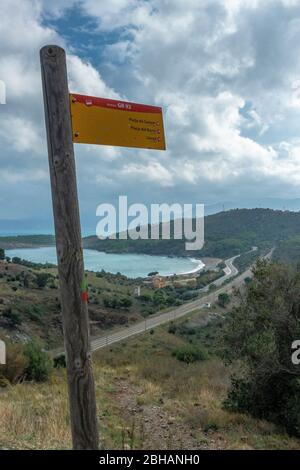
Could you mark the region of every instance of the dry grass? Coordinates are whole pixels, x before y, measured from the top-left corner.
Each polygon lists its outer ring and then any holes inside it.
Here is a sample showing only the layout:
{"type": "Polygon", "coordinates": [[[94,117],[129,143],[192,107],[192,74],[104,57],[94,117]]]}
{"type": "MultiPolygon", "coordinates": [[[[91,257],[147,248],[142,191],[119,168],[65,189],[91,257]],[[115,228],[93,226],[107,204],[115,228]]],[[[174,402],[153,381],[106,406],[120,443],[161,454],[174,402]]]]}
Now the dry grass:
{"type": "MultiPolygon", "coordinates": [[[[300,441],[289,437],[274,425],[242,414],[232,413],[223,409],[222,404],[229,382],[229,371],[217,358],[188,365],[177,361],[171,354],[173,349],[185,343],[182,339],[168,333],[166,326],[155,330],[153,335],[145,334],[96,353],[94,357],[94,370],[98,408],[98,416],[101,428],[102,446],[107,449],[140,448],[148,444],[144,433],[143,410],[154,408],[160,410],[164,416],[175,418],[175,426],[179,426],[197,439],[199,448],[256,449],[300,449],[300,441]],[[140,410],[138,423],[134,415],[128,417],[128,410],[122,409],[120,398],[120,383],[124,383],[133,390],[139,390],[139,394],[134,395],[134,403],[140,410]]],[[[70,448],[69,419],[65,370],[55,370],[50,381],[44,384],[20,384],[0,390],[0,448],[17,449],[59,449],[70,448]]],[[[165,449],[172,445],[166,441],[165,449]]]]}
{"type": "Polygon", "coordinates": [[[233,413],[224,409],[223,404],[230,382],[230,370],[217,358],[202,362],[188,365],[180,362],[171,356],[170,351],[184,343],[182,339],[167,333],[167,327],[162,327],[155,331],[154,335],[141,336],[107,350],[100,351],[97,355],[98,359],[104,364],[112,366],[114,371],[118,371],[119,376],[127,376],[127,380],[135,386],[139,386],[142,392],[137,398],[136,403],[140,406],[163,403],[162,407],[171,415],[176,416],[177,421],[185,424],[192,432],[196,432],[200,442],[206,442],[212,436],[222,442],[222,448],[233,449],[245,449],[249,448],[266,449],[300,449],[300,440],[289,437],[280,429],[273,424],[262,420],[257,420],[245,414],[233,413]]]}
{"type": "Polygon", "coordinates": [[[67,396],[67,392],[64,379],[61,374],[55,374],[49,383],[43,384],[20,384],[10,387],[0,393],[0,419],[1,423],[0,434],[0,441],[1,447],[10,448],[23,448],[27,449],[36,448],[42,449],[59,448],[70,448],[69,425],[69,420],[67,396]]]}

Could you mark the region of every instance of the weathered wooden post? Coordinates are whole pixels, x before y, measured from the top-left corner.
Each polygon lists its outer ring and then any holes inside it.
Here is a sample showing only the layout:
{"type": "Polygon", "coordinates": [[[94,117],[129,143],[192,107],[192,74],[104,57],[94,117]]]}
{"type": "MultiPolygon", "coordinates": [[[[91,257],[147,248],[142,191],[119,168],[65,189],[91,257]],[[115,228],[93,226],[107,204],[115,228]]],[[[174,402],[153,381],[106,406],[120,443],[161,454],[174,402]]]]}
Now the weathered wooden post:
{"type": "Polygon", "coordinates": [[[61,47],[49,45],[42,48],[40,52],[46,126],[54,218],[63,322],[67,367],[72,437],[74,449],[98,449],[98,431],[95,392],[91,361],[86,288],[85,284],[80,222],[76,178],[74,151],[72,139],[72,132],[65,52],[61,47]]]}

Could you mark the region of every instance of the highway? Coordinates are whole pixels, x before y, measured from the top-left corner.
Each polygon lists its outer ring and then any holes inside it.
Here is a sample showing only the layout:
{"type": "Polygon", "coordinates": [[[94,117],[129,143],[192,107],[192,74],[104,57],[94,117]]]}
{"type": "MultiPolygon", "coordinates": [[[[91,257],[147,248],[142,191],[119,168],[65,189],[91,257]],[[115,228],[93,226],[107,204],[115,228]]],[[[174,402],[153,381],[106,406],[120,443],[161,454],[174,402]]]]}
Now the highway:
{"type": "MultiPolygon", "coordinates": [[[[195,309],[204,308],[206,303],[212,303],[216,301],[220,293],[225,292],[230,292],[235,287],[237,287],[243,283],[245,278],[251,276],[251,271],[250,269],[218,289],[196,300],[175,308],[167,312],[152,315],[144,320],[137,323],[129,327],[125,327],[113,333],[93,339],[91,342],[91,350],[95,351],[99,349],[152,329],[156,327],[177,319],[186,315],[195,309]]],[[[238,272],[237,268],[233,264],[234,260],[241,255],[238,255],[225,260],[224,276],[213,282],[214,285],[219,286],[229,279],[237,276],[238,272]]]]}
{"type": "MultiPolygon", "coordinates": [[[[137,323],[127,327],[123,327],[118,330],[108,334],[100,336],[91,340],[91,351],[95,351],[128,338],[135,335],[143,333],[156,327],[177,319],[182,317],[197,309],[205,308],[206,304],[216,302],[219,294],[225,292],[230,293],[233,289],[238,287],[244,282],[245,278],[253,276],[250,268],[238,276],[238,270],[233,263],[236,258],[241,255],[238,255],[225,260],[224,276],[211,283],[220,287],[212,292],[210,292],[198,299],[184,304],[169,311],[153,315],[137,323]],[[223,284],[226,280],[230,282],[223,284]]],[[[61,348],[52,352],[53,357],[57,357],[65,353],[61,348]]],[[[272,255],[273,249],[264,257],[269,259],[272,255]]],[[[255,247],[250,251],[256,250],[255,247]]]]}

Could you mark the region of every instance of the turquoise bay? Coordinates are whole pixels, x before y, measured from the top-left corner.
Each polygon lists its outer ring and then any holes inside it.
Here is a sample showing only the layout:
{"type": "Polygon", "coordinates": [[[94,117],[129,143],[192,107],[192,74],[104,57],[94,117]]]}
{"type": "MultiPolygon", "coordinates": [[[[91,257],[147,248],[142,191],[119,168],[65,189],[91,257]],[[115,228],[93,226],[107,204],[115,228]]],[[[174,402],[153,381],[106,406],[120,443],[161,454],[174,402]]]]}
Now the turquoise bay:
{"type": "MultiPolygon", "coordinates": [[[[201,269],[204,265],[201,261],[191,258],[172,258],[164,256],[156,256],[137,254],[115,254],[99,252],[94,250],[84,249],[84,253],[85,269],[92,271],[100,271],[103,269],[108,272],[115,273],[119,272],[131,278],[142,277],[146,277],[149,272],[158,271],[161,276],[176,274],[182,274],[195,271],[201,269]]],[[[46,263],[57,264],[56,251],[54,247],[43,247],[39,248],[24,248],[20,249],[6,250],[7,256],[14,257],[18,257],[36,263],[46,263]]]]}

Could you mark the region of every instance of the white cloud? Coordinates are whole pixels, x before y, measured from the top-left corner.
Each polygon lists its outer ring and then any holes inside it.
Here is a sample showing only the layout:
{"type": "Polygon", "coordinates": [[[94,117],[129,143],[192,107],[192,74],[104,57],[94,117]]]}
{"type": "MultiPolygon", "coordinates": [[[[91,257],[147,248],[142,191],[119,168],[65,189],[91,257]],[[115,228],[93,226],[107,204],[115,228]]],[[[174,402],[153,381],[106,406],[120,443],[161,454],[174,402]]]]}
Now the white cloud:
{"type": "MultiPolygon", "coordinates": [[[[96,0],[62,1],[22,0],[0,0],[2,9],[0,29],[0,78],[7,84],[7,105],[0,107],[0,167],[13,187],[13,164],[18,170],[16,174],[30,175],[30,166],[40,175],[47,169],[38,50],[41,46],[51,42],[63,45],[69,51],[68,64],[70,91],[114,98],[124,97],[164,106],[167,149],[165,153],[105,147],[76,146],[78,177],[84,207],[98,202],[98,192],[105,191],[106,198],[127,191],[139,198],[168,197],[183,197],[199,200],[239,197],[242,192],[252,187],[256,195],[276,195],[280,184],[281,192],[294,196],[298,192],[300,170],[299,121],[300,115],[299,97],[300,61],[297,45],[300,39],[300,1],[285,0],[112,0],[107,2],[96,0]],[[44,17],[58,18],[77,5],[97,23],[98,31],[92,31],[95,35],[95,63],[100,60],[97,54],[104,49],[104,64],[99,62],[99,70],[84,57],[76,54],[76,44],[68,44],[61,32],[45,25],[44,17]],[[111,34],[107,45],[100,43],[98,32],[111,34]],[[113,86],[107,81],[104,69],[114,71],[113,86]]],[[[87,19],[82,15],[82,27],[87,19]]]]}
{"type": "MultiPolygon", "coordinates": [[[[16,0],[1,0],[2,19],[0,26],[0,69],[1,79],[7,84],[7,94],[10,99],[17,98],[21,110],[27,99],[35,98],[35,105],[40,99],[39,91],[41,87],[39,56],[39,49],[46,44],[53,43],[66,47],[65,41],[55,30],[43,25],[43,13],[42,2],[38,0],[24,0],[20,2],[16,0]]],[[[98,71],[87,61],[71,53],[68,58],[70,85],[75,87],[83,93],[104,93],[113,96],[119,96],[105,84],[98,71]]],[[[58,13],[75,2],[62,2],[58,1],[53,3],[50,9],[49,2],[47,8],[58,13]]]]}
{"type": "Polygon", "coordinates": [[[67,60],[69,80],[69,89],[73,92],[95,96],[105,97],[113,99],[120,99],[120,96],[116,92],[106,85],[99,73],[90,63],[85,62],[77,56],[73,55],[68,55],[67,60]]]}
{"type": "MultiPolygon", "coordinates": [[[[138,19],[131,14],[134,2],[116,2],[112,14],[117,15],[127,6],[127,28],[134,37],[129,47],[122,39],[119,50],[114,44],[118,54],[126,55],[135,76],[146,93],[149,100],[165,106],[168,151],[164,165],[173,184],[186,181],[191,184],[222,181],[230,193],[233,178],[237,184],[247,177],[255,186],[257,180],[274,181],[274,192],[279,179],[289,193],[292,185],[297,185],[300,166],[297,148],[293,159],[281,156],[276,149],[278,138],[276,134],[272,135],[272,127],[280,123],[288,130],[290,99],[293,93],[291,84],[300,74],[300,61],[296,45],[299,41],[300,3],[277,0],[254,1],[228,0],[195,1],[151,0],[148,4],[148,11],[138,19]],[[268,132],[269,144],[263,144],[261,138],[268,132]],[[250,106],[247,116],[243,115],[243,109],[248,102],[250,106]],[[251,136],[246,136],[247,130],[252,130],[251,136]]],[[[89,12],[99,19],[100,27],[102,11],[99,2],[97,9],[91,6],[96,4],[92,0],[86,3],[89,7],[89,12]]],[[[149,178],[149,167],[145,162],[142,166],[130,165],[131,172],[144,172],[145,178],[149,178]]],[[[269,183],[260,188],[262,192],[269,187],[269,183]]],[[[112,20],[111,29],[115,26],[112,20]]]]}
{"type": "Polygon", "coordinates": [[[144,181],[148,181],[158,183],[164,187],[174,186],[173,185],[172,177],[169,170],[160,163],[156,161],[152,160],[145,164],[132,163],[130,164],[125,164],[122,170],[122,174],[131,180],[135,180],[138,181],[142,178],[144,181]]]}
{"type": "MultiPolygon", "coordinates": [[[[1,15],[0,30],[0,78],[6,84],[6,105],[0,105],[0,169],[1,175],[0,200],[7,200],[6,206],[0,213],[0,218],[13,216],[9,213],[10,207],[14,208],[16,217],[21,211],[23,217],[35,211],[41,212],[42,208],[38,205],[45,202],[45,198],[40,192],[46,193],[49,201],[49,184],[39,187],[35,184],[47,177],[49,183],[49,175],[47,159],[47,144],[46,144],[39,56],[39,49],[47,44],[58,44],[68,49],[66,42],[54,29],[44,25],[45,2],[38,0],[0,0],[1,15]],[[31,191],[27,190],[29,182],[35,183],[31,191]]],[[[74,52],[68,56],[70,90],[87,94],[93,94],[112,97],[118,97],[117,93],[106,85],[98,71],[86,60],[79,58],[74,52]]],[[[47,14],[58,15],[67,7],[66,3],[58,1],[47,5],[47,14]]],[[[49,202],[48,213],[51,206],[49,202]]]]}
{"type": "Polygon", "coordinates": [[[15,150],[19,152],[32,152],[40,154],[42,152],[43,144],[39,131],[36,125],[31,121],[25,118],[21,118],[14,116],[7,116],[9,117],[0,120],[1,124],[0,131],[0,136],[4,143],[6,140],[8,144],[15,150]]]}
{"type": "Polygon", "coordinates": [[[82,7],[86,13],[98,19],[100,29],[106,31],[111,31],[115,29],[135,24],[138,26],[147,18],[151,12],[151,2],[146,2],[139,0],[111,0],[107,1],[83,0],[81,3],[82,7]]]}

